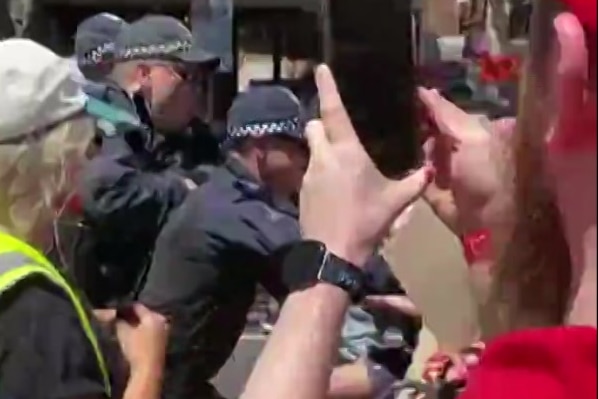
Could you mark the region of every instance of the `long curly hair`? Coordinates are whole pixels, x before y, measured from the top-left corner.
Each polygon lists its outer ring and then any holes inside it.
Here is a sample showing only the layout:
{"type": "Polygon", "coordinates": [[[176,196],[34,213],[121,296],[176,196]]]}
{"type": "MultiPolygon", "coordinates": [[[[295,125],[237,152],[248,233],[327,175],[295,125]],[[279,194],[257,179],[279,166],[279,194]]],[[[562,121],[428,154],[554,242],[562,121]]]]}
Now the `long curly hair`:
{"type": "Polygon", "coordinates": [[[45,245],[51,238],[53,223],[61,203],[74,189],[76,173],[89,151],[94,133],[94,124],[91,118],[84,116],[79,116],[61,123],[37,138],[17,144],[0,144],[0,228],[35,246],[45,245]]]}
{"type": "Polygon", "coordinates": [[[554,195],[546,179],[544,153],[546,136],[550,121],[546,114],[546,102],[549,90],[548,77],[554,61],[548,58],[553,54],[554,36],[552,21],[559,9],[553,2],[535,1],[532,25],[530,53],[523,81],[516,132],[513,137],[511,169],[507,174],[513,199],[509,209],[505,209],[505,217],[511,217],[513,222],[510,228],[497,235],[498,261],[493,271],[493,283],[489,303],[485,310],[484,335],[490,336],[522,328],[550,326],[562,324],[566,314],[571,292],[571,262],[569,250],[554,195]]]}

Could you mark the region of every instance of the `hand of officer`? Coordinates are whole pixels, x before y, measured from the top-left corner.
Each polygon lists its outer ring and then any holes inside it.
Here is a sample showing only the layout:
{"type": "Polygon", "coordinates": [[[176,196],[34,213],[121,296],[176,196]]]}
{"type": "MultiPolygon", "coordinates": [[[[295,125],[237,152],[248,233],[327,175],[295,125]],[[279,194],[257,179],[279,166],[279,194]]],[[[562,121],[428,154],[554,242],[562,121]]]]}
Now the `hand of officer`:
{"type": "Polygon", "coordinates": [[[431,178],[434,170],[426,166],[400,181],[387,179],[379,172],[361,144],[343,105],[331,72],[327,66],[319,66],[316,72],[316,81],[319,93],[322,119],[309,122],[306,133],[311,152],[310,162],[303,183],[300,195],[300,222],[304,238],[316,240],[325,243],[331,252],[357,265],[363,265],[387,233],[394,220],[410,203],[420,195],[431,178]]]}
{"type": "Polygon", "coordinates": [[[424,152],[437,171],[435,182],[426,191],[425,198],[444,222],[458,235],[485,227],[497,215],[498,198],[502,190],[501,179],[501,168],[505,163],[506,144],[514,127],[514,120],[501,120],[485,126],[480,118],[469,114],[441,96],[437,91],[421,88],[418,93],[437,131],[426,142],[424,152]]]}
{"type": "Polygon", "coordinates": [[[169,327],[165,317],[157,313],[152,311],[140,304],[135,304],[132,308],[131,320],[118,320],[116,324],[116,330],[118,339],[124,355],[130,365],[132,372],[143,370],[148,368],[153,369],[163,366],[165,356],[167,340],[169,333],[169,327]]]}

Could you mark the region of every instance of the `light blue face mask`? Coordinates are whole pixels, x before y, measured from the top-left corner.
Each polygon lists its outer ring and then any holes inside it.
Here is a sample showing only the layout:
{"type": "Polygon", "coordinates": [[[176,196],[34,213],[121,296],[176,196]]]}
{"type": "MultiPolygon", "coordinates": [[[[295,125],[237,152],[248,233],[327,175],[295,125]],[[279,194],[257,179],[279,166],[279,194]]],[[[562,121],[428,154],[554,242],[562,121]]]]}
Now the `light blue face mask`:
{"type": "Polygon", "coordinates": [[[89,115],[105,121],[115,126],[121,124],[126,124],[134,126],[141,126],[142,124],[138,116],[125,110],[118,108],[94,98],[89,98],[86,103],[85,110],[89,115]]]}

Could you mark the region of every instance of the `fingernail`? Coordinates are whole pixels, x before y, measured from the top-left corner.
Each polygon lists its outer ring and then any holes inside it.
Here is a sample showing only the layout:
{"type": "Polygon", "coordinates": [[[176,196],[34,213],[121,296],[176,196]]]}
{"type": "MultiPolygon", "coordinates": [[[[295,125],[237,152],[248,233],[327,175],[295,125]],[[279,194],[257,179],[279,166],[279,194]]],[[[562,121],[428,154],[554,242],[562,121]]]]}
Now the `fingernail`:
{"type": "Polygon", "coordinates": [[[425,170],[426,179],[426,183],[430,183],[433,182],[436,174],[436,171],[434,167],[430,166],[426,166],[426,172],[425,170]]]}

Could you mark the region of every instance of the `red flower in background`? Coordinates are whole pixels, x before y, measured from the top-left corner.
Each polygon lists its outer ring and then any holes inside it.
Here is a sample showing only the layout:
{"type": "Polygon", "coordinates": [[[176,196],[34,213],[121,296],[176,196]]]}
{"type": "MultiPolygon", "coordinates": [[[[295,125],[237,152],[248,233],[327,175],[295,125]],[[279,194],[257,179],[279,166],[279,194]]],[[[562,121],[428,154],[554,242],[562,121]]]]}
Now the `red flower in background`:
{"type": "Polygon", "coordinates": [[[518,56],[492,55],[486,53],[480,57],[479,64],[481,68],[480,79],[483,83],[490,84],[503,83],[512,81],[516,81],[519,77],[521,65],[521,61],[518,56]]]}

